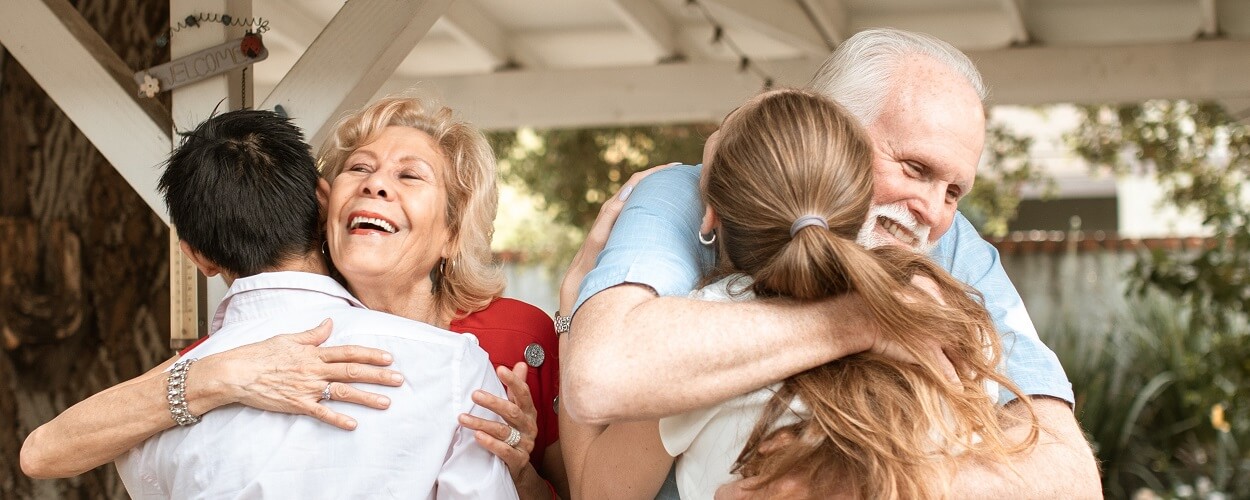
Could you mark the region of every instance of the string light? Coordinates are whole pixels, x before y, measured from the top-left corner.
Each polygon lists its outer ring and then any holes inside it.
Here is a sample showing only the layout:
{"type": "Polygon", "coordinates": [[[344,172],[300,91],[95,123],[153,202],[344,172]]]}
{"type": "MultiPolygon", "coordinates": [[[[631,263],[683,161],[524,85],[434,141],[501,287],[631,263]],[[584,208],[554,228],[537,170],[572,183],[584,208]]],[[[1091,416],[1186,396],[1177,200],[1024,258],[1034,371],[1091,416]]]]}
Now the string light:
{"type": "Polygon", "coordinates": [[[757,76],[762,81],[764,90],[770,90],[774,84],[774,78],[762,68],[752,61],[749,55],[729,36],[724,27],[712,14],[704,4],[698,0],[686,0],[686,6],[697,8],[701,13],[707,22],[713,26],[713,34],[711,42],[714,45],[723,43],[728,48],[739,58],[739,72],[744,73],[749,72],[757,76]]]}

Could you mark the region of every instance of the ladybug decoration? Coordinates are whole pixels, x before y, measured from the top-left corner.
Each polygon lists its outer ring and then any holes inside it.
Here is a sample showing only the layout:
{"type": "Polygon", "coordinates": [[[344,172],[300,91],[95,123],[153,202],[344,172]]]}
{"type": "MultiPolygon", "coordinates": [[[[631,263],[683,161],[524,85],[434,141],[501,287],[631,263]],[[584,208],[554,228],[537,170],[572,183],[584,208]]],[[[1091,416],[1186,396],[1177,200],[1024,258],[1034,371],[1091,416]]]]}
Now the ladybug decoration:
{"type": "Polygon", "coordinates": [[[248,32],[240,42],[240,50],[249,58],[254,58],[258,57],[264,48],[261,36],[257,34],[248,32]]]}

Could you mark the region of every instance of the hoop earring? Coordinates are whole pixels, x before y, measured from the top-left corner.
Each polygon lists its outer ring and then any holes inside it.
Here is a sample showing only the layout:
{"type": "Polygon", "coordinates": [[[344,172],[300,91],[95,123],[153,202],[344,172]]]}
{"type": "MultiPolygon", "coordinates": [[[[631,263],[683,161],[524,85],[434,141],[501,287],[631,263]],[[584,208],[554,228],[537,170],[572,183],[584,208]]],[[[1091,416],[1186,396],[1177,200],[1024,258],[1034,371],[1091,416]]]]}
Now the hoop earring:
{"type": "Polygon", "coordinates": [[[709,246],[716,242],[717,234],[715,228],[707,233],[707,234],[711,235],[706,237],[703,233],[698,233],[698,237],[701,244],[705,246],[709,246]]]}
{"type": "Polygon", "coordinates": [[[328,240],[323,240],[323,243],[321,247],[321,252],[327,259],[331,257],[330,256],[328,245],[328,240]]]}

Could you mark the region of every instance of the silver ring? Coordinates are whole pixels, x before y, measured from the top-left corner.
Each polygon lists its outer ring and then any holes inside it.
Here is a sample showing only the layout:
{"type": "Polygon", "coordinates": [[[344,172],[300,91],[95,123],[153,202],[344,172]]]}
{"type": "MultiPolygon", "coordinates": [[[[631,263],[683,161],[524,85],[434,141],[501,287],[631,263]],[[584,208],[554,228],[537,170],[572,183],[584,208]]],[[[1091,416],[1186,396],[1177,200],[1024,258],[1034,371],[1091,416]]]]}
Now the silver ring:
{"type": "Polygon", "coordinates": [[[510,431],[508,436],[504,441],[506,445],[514,448],[520,443],[522,435],[520,431],[519,431],[514,427],[509,426],[510,431]]]}
{"type": "Polygon", "coordinates": [[[331,387],[333,382],[329,382],[322,391],[320,397],[319,401],[332,400],[331,387]]]}

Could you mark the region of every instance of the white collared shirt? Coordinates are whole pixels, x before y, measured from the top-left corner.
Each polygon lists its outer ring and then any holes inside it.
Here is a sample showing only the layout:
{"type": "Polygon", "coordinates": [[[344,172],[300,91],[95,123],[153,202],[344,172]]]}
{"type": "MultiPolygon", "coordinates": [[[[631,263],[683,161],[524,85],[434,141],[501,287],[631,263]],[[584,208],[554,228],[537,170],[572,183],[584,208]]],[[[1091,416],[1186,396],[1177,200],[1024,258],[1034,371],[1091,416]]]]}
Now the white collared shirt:
{"type": "MultiPolygon", "coordinates": [[[[476,443],[472,431],[457,424],[461,412],[498,421],[499,417],[473,403],[469,396],[477,389],[506,397],[485,353],[465,337],[421,323],[366,309],[330,277],[299,272],[276,272],[235,280],[216,313],[211,336],[186,356],[199,358],[281,334],[309,330],[328,317],[334,319],[333,333],[324,346],[354,344],[385,349],[395,357],[391,367],[405,375],[402,387],[362,386],[365,390],[385,395],[393,401],[386,411],[334,401],[323,402],[333,410],[351,416],[359,422],[356,431],[345,431],[307,416],[262,411],[236,404],[209,411],[198,424],[170,429],[153,437],[120,457],[116,465],[132,498],[468,498],[515,499],[517,495],[506,464],[476,443]]],[[[187,379],[197,376],[193,365],[187,379]]]]}

